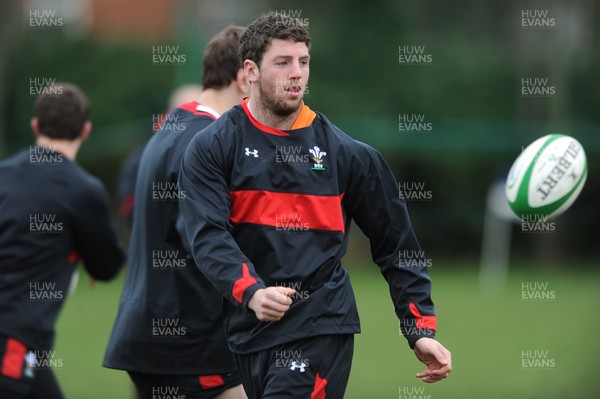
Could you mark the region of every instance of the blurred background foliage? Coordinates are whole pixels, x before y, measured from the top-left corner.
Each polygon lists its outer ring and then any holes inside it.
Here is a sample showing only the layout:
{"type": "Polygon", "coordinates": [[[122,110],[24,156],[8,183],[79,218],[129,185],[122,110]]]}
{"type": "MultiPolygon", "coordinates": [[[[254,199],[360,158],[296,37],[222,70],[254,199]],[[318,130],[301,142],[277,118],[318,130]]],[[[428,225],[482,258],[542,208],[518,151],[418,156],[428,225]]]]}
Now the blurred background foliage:
{"type": "MultiPolygon", "coordinates": [[[[133,149],[140,148],[151,135],[152,117],[165,110],[170,91],[182,83],[200,83],[201,53],[208,38],[230,23],[247,24],[267,9],[295,14],[308,21],[313,40],[311,52],[311,74],[306,104],[323,113],[354,138],[369,143],[383,152],[400,182],[423,183],[432,196],[429,202],[409,202],[409,208],[418,237],[431,257],[441,259],[479,259],[486,192],[493,181],[503,178],[521,149],[541,135],[557,132],[573,135],[583,144],[589,159],[588,182],[576,204],[558,220],[555,234],[524,236],[515,224],[513,231],[513,253],[524,260],[533,258],[558,265],[564,259],[598,259],[597,233],[600,215],[596,210],[600,197],[598,178],[600,167],[594,161],[600,149],[599,120],[600,82],[597,78],[600,64],[598,19],[600,6],[594,1],[515,1],[499,2],[463,1],[457,4],[440,1],[420,2],[381,1],[367,5],[359,0],[313,1],[267,0],[250,3],[234,1],[155,0],[147,3],[144,16],[160,6],[165,27],[159,34],[123,30],[121,26],[99,28],[98,17],[86,27],[40,30],[29,27],[27,11],[33,8],[57,8],[71,0],[44,0],[5,1],[1,7],[6,24],[2,29],[0,77],[0,156],[5,157],[32,142],[29,126],[34,98],[30,93],[30,79],[49,78],[79,84],[91,98],[94,133],[78,158],[85,168],[102,179],[112,193],[123,160],[133,149]],[[529,30],[521,28],[521,11],[528,9],[545,9],[557,20],[554,30],[529,30]],[[557,93],[549,98],[523,98],[520,93],[522,77],[547,77],[557,93]],[[184,65],[157,65],[152,62],[152,47],[173,44],[189,59],[184,65]],[[399,46],[421,46],[433,59],[428,65],[401,65],[398,60],[399,46]],[[398,131],[399,114],[422,115],[432,126],[431,132],[411,133],[398,131]]],[[[360,239],[351,248],[349,257],[368,258],[368,246],[360,239]]],[[[87,0],[90,14],[107,5],[107,0],[87,0]]],[[[112,12],[124,15],[139,2],[135,1],[112,12]]],[[[138,18],[134,11],[128,18],[132,27],[138,18]]]]}

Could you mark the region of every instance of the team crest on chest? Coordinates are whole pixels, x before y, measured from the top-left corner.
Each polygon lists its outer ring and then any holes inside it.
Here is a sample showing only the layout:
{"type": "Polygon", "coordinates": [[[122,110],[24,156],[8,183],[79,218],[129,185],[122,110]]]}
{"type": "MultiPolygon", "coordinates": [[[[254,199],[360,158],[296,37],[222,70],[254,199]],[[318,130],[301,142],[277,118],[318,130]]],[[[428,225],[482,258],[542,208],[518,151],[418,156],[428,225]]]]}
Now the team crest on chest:
{"type": "Polygon", "coordinates": [[[315,162],[313,165],[312,170],[326,170],[326,169],[323,163],[324,162],[324,158],[327,154],[327,153],[321,150],[318,146],[314,146],[311,150],[310,148],[309,151],[312,156],[313,161],[315,162]]]}

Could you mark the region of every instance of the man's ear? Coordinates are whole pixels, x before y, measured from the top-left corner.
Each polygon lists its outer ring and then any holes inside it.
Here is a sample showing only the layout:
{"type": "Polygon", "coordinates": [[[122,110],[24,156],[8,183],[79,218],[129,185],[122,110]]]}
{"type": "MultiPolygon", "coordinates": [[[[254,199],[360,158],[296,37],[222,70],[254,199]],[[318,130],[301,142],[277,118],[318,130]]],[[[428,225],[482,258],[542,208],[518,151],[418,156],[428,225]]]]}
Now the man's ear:
{"type": "Polygon", "coordinates": [[[258,82],[259,74],[260,74],[258,66],[254,61],[248,59],[244,61],[243,67],[243,71],[246,78],[250,84],[258,82]]]}
{"type": "Polygon", "coordinates": [[[92,124],[90,121],[86,121],[78,137],[82,141],[84,141],[88,139],[92,129],[92,124]]]}
{"type": "Polygon", "coordinates": [[[250,84],[246,78],[245,74],[243,69],[240,68],[236,76],[236,85],[238,89],[239,92],[245,97],[249,95],[250,85],[250,84]]]}
{"type": "Polygon", "coordinates": [[[39,129],[39,121],[37,117],[33,117],[30,121],[30,125],[32,130],[33,135],[37,138],[38,137],[42,134],[41,133],[39,129]]]}

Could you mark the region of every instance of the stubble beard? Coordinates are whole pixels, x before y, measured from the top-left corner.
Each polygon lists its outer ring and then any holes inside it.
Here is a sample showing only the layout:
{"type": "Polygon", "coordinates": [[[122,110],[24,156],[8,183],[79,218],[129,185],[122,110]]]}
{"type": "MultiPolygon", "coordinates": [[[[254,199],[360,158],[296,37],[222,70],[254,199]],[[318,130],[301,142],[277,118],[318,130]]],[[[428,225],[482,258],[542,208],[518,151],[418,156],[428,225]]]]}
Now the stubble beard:
{"type": "Polygon", "coordinates": [[[273,115],[279,118],[284,118],[288,117],[299,110],[302,104],[302,96],[298,99],[297,103],[293,103],[289,105],[283,100],[277,99],[276,91],[273,87],[269,87],[261,78],[258,83],[259,95],[260,102],[263,108],[273,115]]]}

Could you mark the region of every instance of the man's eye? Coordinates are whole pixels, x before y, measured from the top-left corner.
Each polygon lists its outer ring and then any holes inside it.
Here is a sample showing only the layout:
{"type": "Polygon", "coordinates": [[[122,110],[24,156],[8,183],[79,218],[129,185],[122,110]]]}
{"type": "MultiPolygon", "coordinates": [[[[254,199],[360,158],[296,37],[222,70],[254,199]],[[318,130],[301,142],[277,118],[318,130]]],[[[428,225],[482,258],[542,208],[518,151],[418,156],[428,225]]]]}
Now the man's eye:
{"type": "Polygon", "coordinates": [[[287,61],[283,61],[276,63],[276,65],[284,66],[287,65],[287,61]]]}

